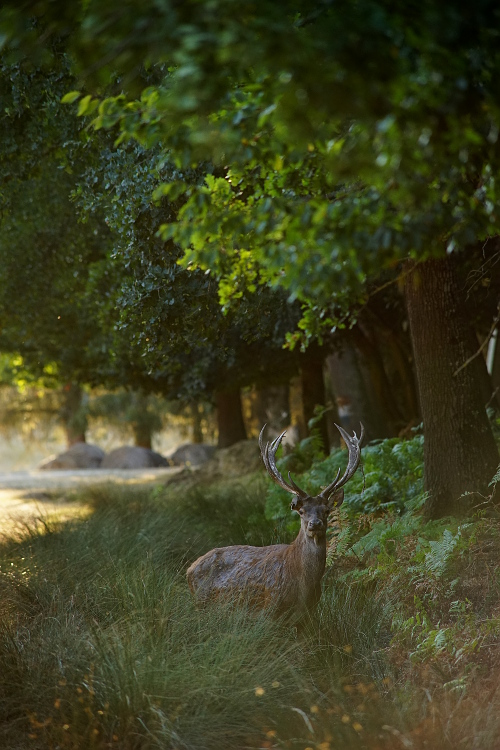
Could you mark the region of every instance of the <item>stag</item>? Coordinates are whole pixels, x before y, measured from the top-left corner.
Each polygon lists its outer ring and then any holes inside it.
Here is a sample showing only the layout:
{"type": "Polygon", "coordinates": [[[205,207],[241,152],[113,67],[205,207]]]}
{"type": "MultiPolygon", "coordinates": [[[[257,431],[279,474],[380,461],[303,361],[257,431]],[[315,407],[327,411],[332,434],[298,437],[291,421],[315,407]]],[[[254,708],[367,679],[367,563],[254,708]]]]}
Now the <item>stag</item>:
{"type": "Polygon", "coordinates": [[[346,444],[348,451],[348,464],[342,478],[338,469],[336,479],[316,496],[311,496],[300,488],[288,473],[289,482],[285,481],[276,465],[276,453],[284,436],[284,432],[271,442],[264,445],[263,436],[265,424],[258,439],[264,466],[274,482],[293,495],[291,509],[300,515],[301,529],[292,544],[278,544],[262,547],[239,545],[213,549],[193,562],[186,572],[190,588],[198,603],[203,605],[220,597],[232,600],[242,599],[260,608],[268,608],[277,616],[288,615],[295,620],[316,607],[321,595],[321,580],[324,573],[326,560],[326,532],[328,515],[333,508],[341,506],[344,496],[344,486],[354,474],[360,462],[360,446],[365,432],[362,425],[359,439],[354,431],[352,437],[342,428],[336,425],[346,444]]]}

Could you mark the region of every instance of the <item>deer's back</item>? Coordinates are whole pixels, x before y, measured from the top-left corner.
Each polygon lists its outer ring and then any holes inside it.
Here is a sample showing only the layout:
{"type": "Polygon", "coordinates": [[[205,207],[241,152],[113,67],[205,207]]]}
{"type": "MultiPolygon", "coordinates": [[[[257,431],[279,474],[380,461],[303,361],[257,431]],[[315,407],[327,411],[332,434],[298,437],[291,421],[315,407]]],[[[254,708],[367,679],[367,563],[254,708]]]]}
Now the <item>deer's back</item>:
{"type": "Polygon", "coordinates": [[[242,594],[246,600],[263,607],[274,606],[279,607],[284,598],[288,598],[291,582],[287,562],[290,545],[281,544],[264,547],[241,545],[214,549],[197,559],[187,570],[187,579],[192,592],[201,604],[222,596],[226,598],[237,598],[242,594]]]}

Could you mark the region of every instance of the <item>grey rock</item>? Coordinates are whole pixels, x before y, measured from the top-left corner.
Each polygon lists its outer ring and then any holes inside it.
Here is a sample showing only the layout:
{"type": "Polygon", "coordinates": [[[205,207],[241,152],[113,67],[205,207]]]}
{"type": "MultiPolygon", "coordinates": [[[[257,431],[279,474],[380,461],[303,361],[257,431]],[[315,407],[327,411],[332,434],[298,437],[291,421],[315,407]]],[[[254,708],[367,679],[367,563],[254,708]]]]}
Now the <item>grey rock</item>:
{"type": "Polygon", "coordinates": [[[253,472],[263,467],[260,451],[257,440],[250,439],[238,442],[227,448],[217,450],[218,471],[224,476],[238,476],[253,472]]]}
{"type": "Polygon", "coordinates": [[[169,466],[168,460],[160,454],[152,450],[136,446],[123,446],[112,451],[105,456],[101,464],[101,469],[135,469],[164,467],[169,466]]]}
{"type": "Polygon", "coordinates": [[[199,466],[211,459],[214,455],[216,451],[216,447],[212,445],[206,444],[186,443],[175,450],[168,458],[171,465],[178,466],[186,465],[187,466],[199,466]]]}
{"type": "Polygon", "coordinates": [[[74,444],[66,451],[58,455],[43,462],[39,467],[40,470],[59,470],[90,469],[99,468],[105,456],[104,451],[96,445],[80,442],[74,444]]]}

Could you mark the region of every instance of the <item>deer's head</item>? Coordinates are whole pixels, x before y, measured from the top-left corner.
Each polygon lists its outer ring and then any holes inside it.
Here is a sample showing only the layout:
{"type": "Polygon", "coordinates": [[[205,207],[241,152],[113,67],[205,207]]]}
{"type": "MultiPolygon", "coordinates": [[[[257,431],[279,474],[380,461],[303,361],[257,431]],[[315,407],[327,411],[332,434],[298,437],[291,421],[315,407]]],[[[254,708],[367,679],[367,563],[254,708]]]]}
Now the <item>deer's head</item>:
{"type": "Polygon", "coordinates": [[[364,429],[361,424],[361,433],[358,439],[356,432],[351,436],[341,427],[336,425],[348,449],[348,463],[342,478],[339,469],[333,482],[326,487],[316,496],[310,496],[296,484],[288,472],[288,482],[284,480],[276,465],[276,453],[286,432],[282,432],[273,442],[264,444],[263,435],[266,425],[263,426],[259,438],[259,444],[263,461],[268,473],[275,482],[294,496],[291,505],[292,510],[298,512],[301,518],[301,526],[305,535],[318,543],[325,538],[328,515],[333,508],[341,505],[344,498],[344,486],[354,474],[360,462],[360,445],[364,436],[364,429]]]}

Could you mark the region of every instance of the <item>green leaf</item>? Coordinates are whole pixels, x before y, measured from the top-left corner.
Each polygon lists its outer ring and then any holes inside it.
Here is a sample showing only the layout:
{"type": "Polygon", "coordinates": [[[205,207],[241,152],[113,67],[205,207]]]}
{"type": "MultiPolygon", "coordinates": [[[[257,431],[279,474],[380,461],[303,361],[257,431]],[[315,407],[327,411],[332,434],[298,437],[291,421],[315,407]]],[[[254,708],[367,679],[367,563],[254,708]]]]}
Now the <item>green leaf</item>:
{"type": "Polygon", "coordinates": [[[87,113],[89,109],[91,103],[91,99],[92,99],[91,95],[87,95],[80,101],[78,109],[78,116],[81,116],[87,113]]]}
{"type": "Polygon", "coordinates": [[[61,98],[61,103],[70,104],[74,102],[81,96],[81,92],[77,91],[71,91],[67,93],[61,98]]]}

